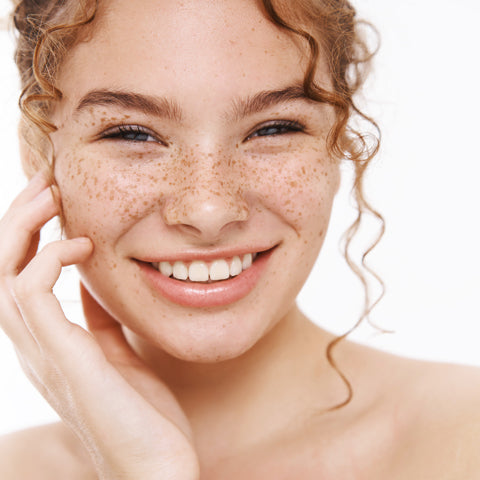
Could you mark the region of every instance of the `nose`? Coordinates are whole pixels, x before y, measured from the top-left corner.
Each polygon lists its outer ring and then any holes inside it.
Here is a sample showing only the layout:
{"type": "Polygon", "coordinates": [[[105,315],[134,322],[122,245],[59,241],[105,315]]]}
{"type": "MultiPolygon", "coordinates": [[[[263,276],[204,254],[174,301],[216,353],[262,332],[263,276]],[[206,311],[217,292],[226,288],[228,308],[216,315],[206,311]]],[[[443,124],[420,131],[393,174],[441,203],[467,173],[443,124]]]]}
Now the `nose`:
{"type": "Polygon", "coordinates": [[[177,185],[176,192],[167,199],[163,207],[163,220],[167,225],[175,226],[184,233],[206,242],[216,241],[224,234],[238,227],[249,218],[249,207],[244,195],[238,185],[236,176],[231,171],[229,176],[221,175],[210,165],[205,172],[191,172],[190,178],[183,180],[184,185],[177,185]]]}

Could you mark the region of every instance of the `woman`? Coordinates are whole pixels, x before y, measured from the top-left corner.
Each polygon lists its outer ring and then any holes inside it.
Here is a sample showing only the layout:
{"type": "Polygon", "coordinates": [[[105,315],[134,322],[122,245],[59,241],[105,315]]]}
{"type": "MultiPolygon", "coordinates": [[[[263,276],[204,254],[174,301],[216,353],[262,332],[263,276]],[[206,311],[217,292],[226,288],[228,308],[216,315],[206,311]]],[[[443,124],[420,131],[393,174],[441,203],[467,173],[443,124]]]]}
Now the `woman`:
{"type": "Polygon", "coordinates": [[[279,2],[193,1],[144,1],[140,6],[124,0],[100,1],[95,16],[89,3],[84,12],[77,1],[35,12],[29,1],[20,3],[16,23],[29,39],[18,62],[26,89],[23,96],[22,159],[32,180],[2,219],[0,251],[2,328],[13,341],[27,375],[62,417],[62,423],[16,434],[2,441],[2,478],[223,478],[475,478],[476,469],[478,371],[401,359],[336,339],[310,322],[297,308],[294,301],[322,246],[340,179],[340,162],[348,154],[356,164],[358,207],[367,210],[360,180],[375,150],[345,125],[356,109],[352,99],[362,72],[345,73],[348,64],[360,67],[368,55],[353,30],[354,10],[345,2],[279,2]],[[68,322],[51,291],[63,266],[77,264],[82,278],[82,301],[90,333],[68,322]],[[39,228],[60,213],[67,240],[54,242],[36,254],[39,228]],[[77,23],[77,28],[53,28],[45,38],[35,26],[45,12],[54,26],[77,23]],[[29,85],[32,61],[37,69],[37,81],[29,85]],[[68,55],[57,48],[61,37],[68,55]]]}

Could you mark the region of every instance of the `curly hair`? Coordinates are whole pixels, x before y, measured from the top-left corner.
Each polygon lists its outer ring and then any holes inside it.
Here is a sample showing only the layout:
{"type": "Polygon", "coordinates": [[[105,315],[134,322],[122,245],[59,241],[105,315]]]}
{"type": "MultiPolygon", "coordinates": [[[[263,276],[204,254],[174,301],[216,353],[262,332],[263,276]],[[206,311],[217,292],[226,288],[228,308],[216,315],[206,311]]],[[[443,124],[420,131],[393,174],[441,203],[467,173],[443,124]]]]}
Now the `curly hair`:
{"type": "MultiPolygon", "coordinates": [[[[385,220],[366,200],[364,190],[365,172],[379,148],[380,132],[378,125],[358,107],[354,98],[364,83],[376,48],[369,48],[364,26],[377,33],[371,25],[358,19],[356,11],[347,0],[261,0],[260,4],[273,24],[308,43],[310,55],[303,82],[305,94],[312,100],[333,106],[336,113],[336,119],[327,139],[328,150],[334,159],[352,161],[355,175],[351,194],[357,206],[357,216],[342,237],[341,244],[346,262],[362,283],[364,290],[364,309],[357,322],[349,331],[330,342],[326,352],[328,361],[345,383],[348,393],[345,400],[330,409],[337,409],[349,403],[353,395],[352,386],[335,361],[333,351],[336,345],[350,334],[365,319],[369,320],[369,314],[384,295],[385,289],[383,281],[366,263],[366,258],[379,242],[385,231],[385,220]],[[380,223],[379,230],[364,252],[359,263],[352,259],[351,244],[360,227],[365,214],[373,215],[380,223]],[[321,52],[326,58],[333,87],[331,91],[322,88],[314,82],[321,52]],[[375,301],[371,301],[369,275],[378,281],[382,292],[375,301]],[[356,124],[363,124],[366,128],[360,131],[356,124]]],[[[41,168],[47,167],[53,183],[54,156],[48,135],[57,129],[48,119],[54,102],[62,98],[62,93],[56,86],[56,77],[64,56],[94,20],[100,0],[24,0],[15,2],[13,21],[18,34],[15,60],[20,73],[22,89],[19,101],[22,114],[20,133],[34,155],[22,164],[27,176],[41,168]]]]}

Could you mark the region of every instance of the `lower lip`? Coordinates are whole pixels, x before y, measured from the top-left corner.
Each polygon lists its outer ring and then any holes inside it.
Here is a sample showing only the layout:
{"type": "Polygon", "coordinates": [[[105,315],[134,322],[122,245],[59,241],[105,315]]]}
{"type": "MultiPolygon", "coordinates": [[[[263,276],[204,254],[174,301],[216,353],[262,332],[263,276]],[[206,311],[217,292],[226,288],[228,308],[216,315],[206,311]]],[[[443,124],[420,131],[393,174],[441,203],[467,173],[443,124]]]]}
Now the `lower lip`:
{"type": "Polygon", "coordinates": [[[250,267],[237,276],[233,277],[229,279],[212,283],[202,283],[186,282],[165,276],[148,263],[142,262],[138,262],[141,271],[155,291],[159,292],[161,295],[174,303],[185,306],[197,308],[204,308],[229,305],[248,295],[254,288],[261,276],[273,251],[273,250],[260,254],[255,260],[250,267]]]}

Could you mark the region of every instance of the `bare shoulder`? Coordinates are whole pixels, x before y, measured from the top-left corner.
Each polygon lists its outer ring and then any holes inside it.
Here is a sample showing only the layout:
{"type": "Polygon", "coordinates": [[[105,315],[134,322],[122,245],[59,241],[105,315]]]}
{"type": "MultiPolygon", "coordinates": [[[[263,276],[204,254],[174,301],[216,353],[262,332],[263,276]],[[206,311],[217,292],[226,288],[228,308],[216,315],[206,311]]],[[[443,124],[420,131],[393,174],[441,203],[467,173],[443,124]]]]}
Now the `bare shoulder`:
{"type": "Polygon", "coordinates": [[[354,413],[349,422],[348,437],[352,439],[351,454],[364,473],[357,478],[401,480],[421,479],[450,480],[467,480],[480,478],[480,368],[406,358],[351,342],[345,342],[337,351],[335,356],[338,366],[350,381],[354,395],[350,405],[343,409],[346,418],[349,411],[354,413]]]}
{"type": "Polygon", "coordinates": [[[54,423],[11,433],[0,438],[0,479],[5,480],[50,480],[54,478],[67,478],[73,480],[95,480],[96,476],[92,474],[89,458],[74,435],[62,423],[54,423]]]}
{"type": "Polygon", "coordinates": [[[411,381],[411,392],[405,399],[412,398],[412,407],[410,411],[411,426],[399,458],[404,460],[404,464],[414,465],[423,463],[426,472],[434,471],[438,478],[459,479],[468,479],[479,478],[480,471],[480,369],[476,367],[418,361],[413,364],[416,372],[411,381]],[[431,459],[431,464],[425,464],[425,459],[431,459]]]}
{"type": "Polygon", "coordinates": [[[480,368],[476,367],[408,359],[359,346],[359,353],[365,360],[364,372],[378,373],[376,387],[390,416],[394,420],[390,425],[395,425],[396,431],[387,469],[391,479],[429,478],[455,480],[466,480],[480,478],[480,368]]]}

